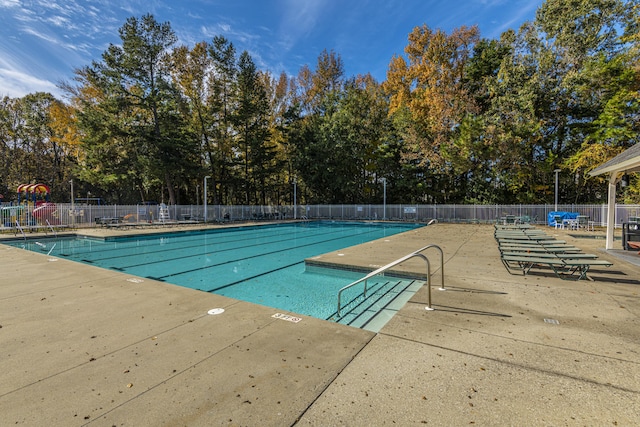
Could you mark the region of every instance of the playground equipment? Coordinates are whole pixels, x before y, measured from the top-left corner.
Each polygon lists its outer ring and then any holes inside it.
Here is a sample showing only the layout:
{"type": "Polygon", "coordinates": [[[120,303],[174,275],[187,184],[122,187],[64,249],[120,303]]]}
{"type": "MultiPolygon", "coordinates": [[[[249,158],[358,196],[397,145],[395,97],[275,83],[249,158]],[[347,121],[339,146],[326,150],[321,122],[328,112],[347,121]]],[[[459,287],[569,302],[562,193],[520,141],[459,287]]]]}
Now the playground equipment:
{"type": "Polygon", "coordinates": [[[45,202],[38,205],[33,211],[32,215],[36,219],[38,223],[42,224],[51,225],[59,225],[61,224],[60,220],[57,215],[57,208],[56,204],[49,202],[45,202]]]}
{"type": "Polygon", "coordinates": [[[58,217],[56,204],[49,202],[50,188],[44,184],[39,183],[35,184],[22,184],[17,187],[18,199],[19,206],[24,195],[24,204],[33,209],[31,214],[32,218],[26,217],[26,225],[36,225],[35,222],[41,225],[60,225],[61,223],[58,217]]]}

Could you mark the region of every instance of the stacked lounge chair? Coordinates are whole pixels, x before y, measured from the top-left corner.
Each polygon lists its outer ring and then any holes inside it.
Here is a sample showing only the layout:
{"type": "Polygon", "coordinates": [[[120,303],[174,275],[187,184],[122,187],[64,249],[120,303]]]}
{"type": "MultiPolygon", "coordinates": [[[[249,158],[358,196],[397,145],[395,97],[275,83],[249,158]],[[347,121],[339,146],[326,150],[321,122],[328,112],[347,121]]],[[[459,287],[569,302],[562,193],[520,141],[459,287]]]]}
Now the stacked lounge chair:
{"type": "Polygon", "coordinates": [[[559,240],[532,226],[523,227],[516,225],[496,225],[494,235],[499,247],[501,259],[508,272],[514,275],[514,271],[521,271],[524,276],[534,268],[549,268],[559,277],[563,279],[572,279],[579,280],[584,278],[592,280],[587,274],[591,266],[611,267],[612,263],[599,259],[596,255],[584,253],[577,247],[569,245],[564,240],[559,240]]]}

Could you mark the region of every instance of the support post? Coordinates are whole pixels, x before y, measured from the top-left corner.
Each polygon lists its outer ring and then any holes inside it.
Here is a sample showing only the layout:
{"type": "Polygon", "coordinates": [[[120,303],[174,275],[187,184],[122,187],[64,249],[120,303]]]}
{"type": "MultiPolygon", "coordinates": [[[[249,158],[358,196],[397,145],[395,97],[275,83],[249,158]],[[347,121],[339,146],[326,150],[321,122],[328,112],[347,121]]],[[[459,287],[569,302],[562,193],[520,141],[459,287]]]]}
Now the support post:
{"type": "Polygon", "coordinates": [[[560,169],[556,169],[554,170],[555,176],[555,206],[554,211],[557,212],[558,210],[558,175],[561,170],[560,169]]]}
{"type": "Polygon", "coordinates": [[[297,219],[297,178],[295,175],[293,180],[294,188],[294,220],[297,219]]]}
{"type": "Polygon", "coordinates": [[[70,184],[71,200],[71,224],[72,228],[75,228],[75,210],[74,197],[74,193],[73,180],[69,180],[70,184]]]}
{"type": "Polygon", "coordinates": [[[613,172],[610,177],[608,187],[608,200],[607,217],[606,240],[605,249],[607,250],[614,249],[614,241],[615,219],[616,190],[616,184],[618,180],[619,173],[613,172]]]}
{"type": "Polygon", "coordinates": [[[204,209],[204,219],[205,225],[207,222],[207,179],[211,177],[209,176],[205,176],[204,179],[204,185],[203,189],[204,195],[204,203],[203,201],[204,209]]]}
{"type": "Polygon", "coordinates": [[[386,220],[386,181],[387,183],[386,178],[382,178],[383,182],[383,220],[387,221],[386,220]]]}

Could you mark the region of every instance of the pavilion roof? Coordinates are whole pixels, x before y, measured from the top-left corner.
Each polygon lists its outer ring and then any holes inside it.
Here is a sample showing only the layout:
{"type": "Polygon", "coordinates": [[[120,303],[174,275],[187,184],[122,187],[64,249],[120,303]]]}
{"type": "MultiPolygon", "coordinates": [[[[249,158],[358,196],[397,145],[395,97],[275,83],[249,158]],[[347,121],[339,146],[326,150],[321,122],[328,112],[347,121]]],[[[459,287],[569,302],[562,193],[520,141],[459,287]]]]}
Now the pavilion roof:
{"type": "Polygon", "coordinates": [[[589,172],[590,176],[596,176],[608,173],[623,172],[635,172],[640,171],[640,143],[637,143],[617,156],[601,165],[589,172]]]}

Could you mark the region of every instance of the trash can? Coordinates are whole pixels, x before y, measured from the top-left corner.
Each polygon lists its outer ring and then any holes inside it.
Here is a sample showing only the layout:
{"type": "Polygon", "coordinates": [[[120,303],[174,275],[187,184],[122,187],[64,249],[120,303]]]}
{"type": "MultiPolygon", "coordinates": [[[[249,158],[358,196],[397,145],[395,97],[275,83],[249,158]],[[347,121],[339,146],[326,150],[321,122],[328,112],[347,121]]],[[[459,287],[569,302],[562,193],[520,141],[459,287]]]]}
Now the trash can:
{"type": "Polygon", "coordinates": [[[627,242],[631,241],[640,243],[640,224],[635,222],[630,223],[622,223],[622,229],[623,249],[628,250],[638,250],[630,247],[627,242]]]}

